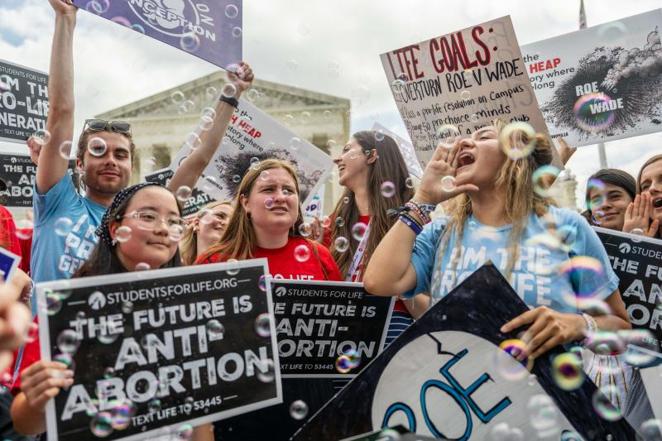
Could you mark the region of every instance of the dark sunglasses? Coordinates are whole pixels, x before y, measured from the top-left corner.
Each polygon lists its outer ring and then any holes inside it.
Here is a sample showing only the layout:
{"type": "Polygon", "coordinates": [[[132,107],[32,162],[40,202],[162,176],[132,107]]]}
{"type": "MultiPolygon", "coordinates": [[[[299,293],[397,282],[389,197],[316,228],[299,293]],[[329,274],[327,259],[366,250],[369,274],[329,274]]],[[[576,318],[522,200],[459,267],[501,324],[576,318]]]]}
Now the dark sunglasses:
{"type": "Polygon", "coordinates": [[[100,119],[89,119],[85,121],[85,125],[84,130],[88,129],[95,132],[104,131],[108,131],[115,132],[123,134],[130,134],[131,127],[128,122],[120,121],[107,121],[100,119]]]}

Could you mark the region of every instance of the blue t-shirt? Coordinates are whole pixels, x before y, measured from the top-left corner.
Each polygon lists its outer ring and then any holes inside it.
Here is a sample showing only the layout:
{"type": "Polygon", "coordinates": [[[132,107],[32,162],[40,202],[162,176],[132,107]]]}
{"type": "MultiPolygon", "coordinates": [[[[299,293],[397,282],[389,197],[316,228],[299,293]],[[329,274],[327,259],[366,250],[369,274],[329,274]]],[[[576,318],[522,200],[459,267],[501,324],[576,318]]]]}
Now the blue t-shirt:
{"type": "MultiPolygon", "coordinates": [[[[565,237],[565,247],[552,245],[546,225],[547,220],[531,214],[519,242],[519,256],[509,279],[510,284],[529,307],[547,306],[557,311],[578,312],[575,300],[577,296],[598,298],[603,300],[617,289],[619,280],[612,269],[605,250],[597,235],[582,216],[569,210],[550,207],[549,212],[560,235],[565,237]]],[[[438,301],[476,270],[489,260],[505,275],[509,254],[508,242],[512,226],[491,227],[480,224],[472,215],[465,222],[461,248],[454,267],[450,257],[457,253],[455,249],[457,234],[451,231],[449,240],[443,249],[439,250],[446,222],[441,218],[426,226],[415,242],[411,260],[416,273],[416,286],[412,294],[426,292],[431,294],[433,301],[438,301]]]]}
{"type": "Polygon", "coordinates": [[[31,256],[31,275],[35,283],[70,278],[89,257],[98,240],[95,231],[106,211],[105,207],[79,194],[74,187],[70,174],[66,173],[61,180],[44,194],[39,194],[35,183],[33,200],[34,220],[34,229],[31,256]]]}

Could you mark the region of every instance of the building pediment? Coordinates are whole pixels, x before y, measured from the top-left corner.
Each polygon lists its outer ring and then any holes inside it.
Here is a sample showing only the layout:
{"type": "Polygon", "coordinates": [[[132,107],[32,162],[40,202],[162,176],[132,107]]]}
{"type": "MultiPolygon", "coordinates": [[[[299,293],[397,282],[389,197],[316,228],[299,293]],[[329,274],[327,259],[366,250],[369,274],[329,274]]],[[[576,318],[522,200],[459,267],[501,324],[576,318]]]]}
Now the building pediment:
{"type": "MultiPolygon", "coordinates": [[[[215,72],[208,75],[180,85],[123,106],[108,111],[96,116],[105,119],[128,119],[149,116],[174,116],[201,110],[205,107],[211,105],[225,83],[225,72],[215,72]]],[[[265,80],[254,79],[252,90],[244,94],[245,98],[251,100],[254,104],[268,113],[272,110],[285,111],[289,109],[313,108],[326,109],[349,109],[351,100],[265,80]]]]}

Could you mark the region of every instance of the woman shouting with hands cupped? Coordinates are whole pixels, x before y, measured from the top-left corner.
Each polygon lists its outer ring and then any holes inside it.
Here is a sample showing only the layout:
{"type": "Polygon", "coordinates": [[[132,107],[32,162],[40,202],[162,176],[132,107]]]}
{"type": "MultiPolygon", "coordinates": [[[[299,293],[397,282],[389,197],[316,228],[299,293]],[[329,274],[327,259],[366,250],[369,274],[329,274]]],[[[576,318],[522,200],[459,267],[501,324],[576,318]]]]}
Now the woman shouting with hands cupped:
{"type": "Polygon", "coordinates": [[[364,276],[365,287],[370,293],[378,295],[407,295],[429,292],[433,305],[490,259],[531,309],[503,325],[501,332],[506,333],[521,328],[527,328],[521,337],[523,347],[517,358],[532,360],[558,345],[583,340],[588,333],[631,328],[618,288],[618,279],[612,271],[607,255],[596,234],[579,214],[555,207],[549,203],[536,170],[551,163],[552,151],[549,139],[521,123],[506,125],[498,120],[491,125],[477,130],[469,136],[439,145],[427,166],[414,198],[403,207],[400,217],[375,250],[364,276]],[[593,262],[602,270],[578,274],[569,270],[576,255],[593,262]],[[588,295],[595,302],[601,302],[609,313],[594,317],[581,309],[583,297],[588,295]],[[449,217],[430,221],[429,215],[436,205],[447,200],[449,217]],[[562,237],[560,231],[573,231],[572,238],[562,237]]]}

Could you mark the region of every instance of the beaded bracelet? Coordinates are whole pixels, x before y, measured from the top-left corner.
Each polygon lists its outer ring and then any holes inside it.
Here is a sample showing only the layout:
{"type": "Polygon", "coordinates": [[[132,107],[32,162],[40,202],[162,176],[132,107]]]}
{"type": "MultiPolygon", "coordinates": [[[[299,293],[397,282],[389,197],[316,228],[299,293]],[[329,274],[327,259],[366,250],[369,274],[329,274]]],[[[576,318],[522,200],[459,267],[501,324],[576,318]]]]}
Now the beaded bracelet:
{"type": "Polygon", "coordinates": [[[598,326],[596,321],[593,317],[585,313],[581,314],[585,322],[586,326],[585,337],[582,341],[581,344],[585,345],[594,333],[598,331],[598,326]]]}
{"type": "Polygon", "coordinates": [[[399,217],[399,220],[405,224],[417,235],[421,233],[422,231],[422,226],[410,215],[406,213],[402,213],[399,217]]]}
{"type": "Polygon", "coordinates": [[[410,201],[405,204],[405,209],[416,214],[424,225],[428,223],[432,221],[428,213],[420,206],[416,202],[410,201]]]}

